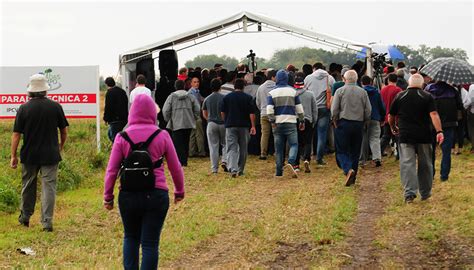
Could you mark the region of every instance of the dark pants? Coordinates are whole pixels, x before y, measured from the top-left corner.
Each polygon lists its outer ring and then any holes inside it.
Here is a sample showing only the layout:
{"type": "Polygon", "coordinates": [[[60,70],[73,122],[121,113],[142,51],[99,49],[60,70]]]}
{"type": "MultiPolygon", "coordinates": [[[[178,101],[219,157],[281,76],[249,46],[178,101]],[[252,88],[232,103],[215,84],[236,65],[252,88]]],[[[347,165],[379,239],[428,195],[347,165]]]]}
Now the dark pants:
{"type": "Polygon", "coordinates": [[[312,124],[307,120],[305,120],[305,127],[304,131],[302,131],[298,129],[298,144],[299,146],[297,155],[296,160],[296,165],[299,165],[301,156],[302,156],[305,161],[311,161],[312,141],[314,133],[314,128],[312,124]]]}
{"type": "Polygon", "coordinates": [[[363,121],[351,121],[342,119],[337,122],[337,127],[335,130],[336,156],[337,164],[344,172],[346,175],[351,168],[357,173],[358,167],[358,163],[360,154],[363,135],[363,121]]]}
{"type": "Polygon", "coordinates": [[[189,144],[190,136],[192,129],[182,129],[178,130],[172,131],[172,138],[177,154],[179,160],[182,166],[187,166],[188,157],[189,153],[189,144]]]}
{"type": "Polygon", "coordinates": [[[142,250],[142,260],[140,269],[157,269],[159,256],[159,244],[161,231],[169,206],[169,201],[168,192],[160,189],[156,189],[148,192],[120,192],[118,200],[120,213],[124,229],[123,256],[123,264],[125,269],[139,269],[139,250],[141,244],[142,250]]]}
{"type": "MultiPolygon", "coordinates": [[[[441,165],[440,176],[441,180],[448,180],[451,167],[451,149],[454,144],[455,134],[455,127],[450,127],[448,128],[443,128],[444,141],[441,145],[442,157],[441,161],[441,165]]],[[[436,158],[435,151],[437,143],[435,138],[432,146],[433,148],[432,162],[433,170],[433,177],[436,171],[435,164],[435,160],[436,158]]]]}
{"type": "Polygon", "coordinates": [[[117,121],[108,123],[109,124],[108,135],[109,138],[113,143],[117,133],[121,132],[126,125],[128,123],[125,121],[117,121]]]}
{"type": "Polygon", "coordinates": [[[387,147],[390,145],[390,141],[391,141],[396,145],[397,151],[397,155],[399,152],[399,148],[398,139],[392,132],[389,124],[387,123],[386,122],[382,129],[382,136],[380,144],[381,146],[381,151],[382,155],[387,147]]]}
{"type": "Polygon", "coordinates": [[[453,149],[457,143],[459,148],[463,148],[464,142],[464,140],[466,136],[466,121],[467,115],[464,110],[463,113],[463,117],[462,119],[458,121],[458,125],[455,129],[454,141],[452,147],[453,149]]]}

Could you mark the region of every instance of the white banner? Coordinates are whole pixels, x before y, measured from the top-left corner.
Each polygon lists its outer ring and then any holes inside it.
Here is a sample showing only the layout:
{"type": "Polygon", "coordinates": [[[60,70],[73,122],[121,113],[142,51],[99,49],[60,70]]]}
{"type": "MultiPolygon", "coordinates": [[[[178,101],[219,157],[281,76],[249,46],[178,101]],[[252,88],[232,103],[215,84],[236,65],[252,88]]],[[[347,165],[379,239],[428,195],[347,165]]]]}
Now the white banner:
{"type": "Polygon", "coordinates": [[[48,91],[48,97],[53,100],[59,102],[63,107],[66,117],[71,118],[100,118],[99,113],[99,66],[45,66],[43,67],[0,67],[0,119],[10,118],[14,118],[20,105],[26,102],[28,98],[26,89],[29,82],[29,77],[34,74],[42,73],[47,77],[51,90],[48,91]]]}

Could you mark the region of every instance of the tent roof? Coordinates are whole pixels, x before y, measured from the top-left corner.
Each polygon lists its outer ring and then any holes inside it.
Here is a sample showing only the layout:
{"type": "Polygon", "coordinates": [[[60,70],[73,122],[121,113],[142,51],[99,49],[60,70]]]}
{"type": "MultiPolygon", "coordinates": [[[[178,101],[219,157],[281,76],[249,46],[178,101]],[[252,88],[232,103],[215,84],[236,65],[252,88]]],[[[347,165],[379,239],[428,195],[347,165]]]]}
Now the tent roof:
{"type": "MultiPolygon", "coordinates": [[[[153,52],[171,47],[204,37],[222,30],[238,23],[243,22],[243,26],[236,30],[242,29],[245,33],[247,23],[259,24],[286,33],[305,39],[328,45],[334,47],[344,49],[351,49],[359,51],[363,48],[370,48],[370,45],[345,39],[322,33],[312,31],[285,23],[268,17],[263,15],[247,12],[242,12],[233,16],[202,27],[194,30],[177,35],[152,44],[128,51],[120,55],[120,63],[135,62],[144,58],[150,58],[153,52]]],[[[219,37],[218,33],[216,36],[205,41],[219,37]]]]}

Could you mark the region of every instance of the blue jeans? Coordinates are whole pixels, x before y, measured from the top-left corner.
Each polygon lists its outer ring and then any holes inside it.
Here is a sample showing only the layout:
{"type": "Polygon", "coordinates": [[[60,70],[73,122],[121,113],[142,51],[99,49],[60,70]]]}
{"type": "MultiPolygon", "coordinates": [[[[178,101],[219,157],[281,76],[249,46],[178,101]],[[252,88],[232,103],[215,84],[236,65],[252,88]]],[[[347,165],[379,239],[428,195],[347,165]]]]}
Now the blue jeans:
{"type": "Polygon", "coordinates": [[[281,123],[283,124],[278,124],[274,130],[275,149],[276,159],[276,176],[283,176],[283,165],[285,158],[286,143],[288,142],[289,150],[288,163],[292,165],[296,165],[296,160],[298,149],[298,135],[296,125],[293,123],[281,123]]]}
{"type": "Polygon", "coordinates": [[[109,127],[108,132],[108,136],[112,143],[114,140],[116,136],[117,133],[121,132],[127,123],[124,121],[114,121],[116,122],[112,122],[108,123],[109,127]]]}
{"type": "Polygon", "coordinates": [[[326,151],[327,137],[330,120],[330,110],[326,108],[318,108],[318,117],[314,134],[313,150],[316,154],[316,159],[319,160],[323,159],[323,157],[326,151]]]}
{"type": "MultiPolygon", "coordinates": [[[[448,180],[451,167],[451,150],[454,144],[455,136],[455,127],[450,127],[448,128],[443,128],[444,142],[440,145],[442,153],[441,166],[440,176],[441,180],[448,180]]],[[[435,157],[436,139],[434,139],[433,146],[433,156],[432,160],[433,170],[433,176],[436,170],[435,167],[435,157]]]]}
{"type": "Polygon", "coordinates": [[[159,251],[159,243],[161,231],[169,206],[169,198],[167,190],[155,189],[153,191],[141,192],[120,192],[118,200],[119,204],[119,208],[124,228],[123,257],[123,261],[124,269],[139,269],[139,249],[141,244],[142,250],[142,260],[140,269],[157,269],[158,265],[159,251]]]}
{"type": "Polygon", "coordinates": [[[337,127],[335,130],[336,158],[338,166],[344,171],[346,175],[351,168],[357,173],[358,167],[358,163],[360,154],[363,135],[363,128],[364,126],[362,121],[351,121],[342,119],[337,122],[337,127]]]}

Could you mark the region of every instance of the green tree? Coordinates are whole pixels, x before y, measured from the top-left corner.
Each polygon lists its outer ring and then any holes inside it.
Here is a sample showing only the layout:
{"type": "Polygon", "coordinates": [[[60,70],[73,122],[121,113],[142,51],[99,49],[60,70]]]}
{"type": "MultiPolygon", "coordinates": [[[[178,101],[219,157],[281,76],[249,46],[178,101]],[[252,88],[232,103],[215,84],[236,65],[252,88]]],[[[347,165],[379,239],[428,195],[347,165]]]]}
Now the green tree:
{"type": "Polygon", "coordinates": [[[399,45],[396,47],[404,54],[405,58],[405,60],[403,60],[407,66],[415,66],[419,67],[420,65],[428,63],[427,62],[427,58],[426,60],[425,55],[427,55],[427,48],[425,45],[419,46],[421,47],[417,50],[416,50],[409,46],[399,45]]]}
{"type": "Polygon", "coordinates": [[[433,60],[442,57],[452,57],[464,60],[468,60],[468,57],[466,51],[462,49],[458,48],[454,49],[455,48],[443,48],[439,46],[437,46],[433,48],[430,48],[429,53],[430,59],[428,60],[433,60]]]}
{"type": "Polygon", "coordinates": [[[214,54],[210,54],[212,55],[199,55],[194,58],[195,59],[189,60],[185,63],[186,68],[187,67],[196,67],[209,68],[213,68],[216,63],[224,64],[222,65],[228,70],[232,69],[233,70],[237,66],[239,62],[236,58],[227,56],[226,55],[218,56],[214,54]]]}

